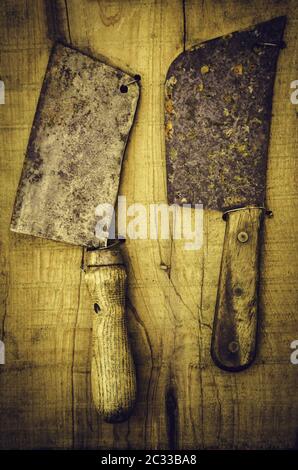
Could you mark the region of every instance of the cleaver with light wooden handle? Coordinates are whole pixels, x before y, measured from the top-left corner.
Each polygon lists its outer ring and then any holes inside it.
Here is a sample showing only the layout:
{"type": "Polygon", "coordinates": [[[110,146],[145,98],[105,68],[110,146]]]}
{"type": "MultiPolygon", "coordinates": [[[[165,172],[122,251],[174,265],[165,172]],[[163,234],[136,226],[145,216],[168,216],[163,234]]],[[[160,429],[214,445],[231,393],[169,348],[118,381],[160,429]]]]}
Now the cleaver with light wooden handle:
{"type": "Polygon", "coordinates": [[[92,301],[93,317],[91,381],[93,401],[97,409],[109,423],[124,421],[131,413],[136,398],[136,381],[134,364],[128,338],[125,313],[125,297],[127,281],[126,272],[117,242],[108,247],[109,232],[113,217],[112,211],[105,208],[115,206],[123,156],[133,122],[139,95],[138,80],[120,70],[64,44],[56,43],[50,57],[33,123],[11,221],[11,230],[20,233],[78,245],[85,247],[85,277],[92,301]]]}
{"type": "Polygon", "coordinates": [[[256,352],[256,340],[258,313],[259,264],[261,248],[261,232],[265,210],[266,174],[274,80],[279,52],[284,45],[282,40],[286,17],[278,17],[249,28],[207,41],[178,56],[168,69],[165,94],[165,110],[168,199],[171,204],[201,204],[209,210],[222,212],[226,221],[226,227],[212,337],[211,354],[214,361],[220,368],[230,371],[239,371],[248,367],[254,359],[256,352]]]}

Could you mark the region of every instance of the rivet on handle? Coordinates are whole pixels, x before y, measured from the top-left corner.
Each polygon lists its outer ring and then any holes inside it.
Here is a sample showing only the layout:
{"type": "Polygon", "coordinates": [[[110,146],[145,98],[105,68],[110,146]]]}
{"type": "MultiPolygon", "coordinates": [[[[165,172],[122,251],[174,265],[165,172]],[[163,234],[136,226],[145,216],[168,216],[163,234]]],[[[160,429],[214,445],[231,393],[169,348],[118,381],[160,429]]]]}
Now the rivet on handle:
{"type": "Polygon", "coordinates": [[[237,286],[233,289],[235,290],[233,291],[235,296],[238,297],[240,297],[243,293],[243,289],[241,287],[237,286]]]}
{"type": "Polygon", "coordinates": [[[231,353],[235,353],[238,352],[239,348],[239,343],[235,341],[231,341],[228,345],[228,348],[231,353]]]}
{"type": "Polygon", "coordinates": [[[247,242],[249,237],[247,233],[247,232],[242,231],[240,232],[239,232],[237,237],[239,242],[243,243],[247,242]]]}

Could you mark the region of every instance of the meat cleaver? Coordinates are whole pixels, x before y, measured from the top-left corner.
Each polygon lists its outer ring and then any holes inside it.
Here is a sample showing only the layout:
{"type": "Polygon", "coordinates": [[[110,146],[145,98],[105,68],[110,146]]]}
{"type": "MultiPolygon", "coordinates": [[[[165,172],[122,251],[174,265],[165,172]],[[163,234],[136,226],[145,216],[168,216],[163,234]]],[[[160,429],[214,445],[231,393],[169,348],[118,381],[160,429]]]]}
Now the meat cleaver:
{"type": "Polygon", "coordinates": [[[243,31],[237,32],[205,42],[191,50],[182,52],[171,65],[167,73],[165,89],[165,119],[167,180],[168,200],[170,204],[202,203],[205,209],[223,212],[226,226],[212,338],[211,353],[213,360],[220,368],[231,371],[239,371],[249,366],[255,358],[258,308],[259,264],[261,242],[261,231],[264,216],[267,212],[265,202],[267,156],[269,138],[273,89],[277,61],[280,49],[284,46],[282,39],[286,18],[278,17],[243,31]]]}
{"type": "Polygon", "coordinates": [[[122,421],[128,417],[135,401],[136,389],[135,369],[128,340],[125,313],[126,272],[118,245],[108,246],[109,230],[113,215],[111,211],[104,212],[99,208],[114,207],[117,196],[122,159],[133,122],[139,95],[139,87],[137,81],[127,74],[64,44],[58,43],[53,48],[45,76],[31,132],[23,169],[15,201],[11,223],[11,231],[73,244],[85,247],[85,277],[95,310],[93,319],[91,379],[93,400],[96,408],[108,422],[122,421]],[[100,219],[105,221],[99,231],[100,219]]]}

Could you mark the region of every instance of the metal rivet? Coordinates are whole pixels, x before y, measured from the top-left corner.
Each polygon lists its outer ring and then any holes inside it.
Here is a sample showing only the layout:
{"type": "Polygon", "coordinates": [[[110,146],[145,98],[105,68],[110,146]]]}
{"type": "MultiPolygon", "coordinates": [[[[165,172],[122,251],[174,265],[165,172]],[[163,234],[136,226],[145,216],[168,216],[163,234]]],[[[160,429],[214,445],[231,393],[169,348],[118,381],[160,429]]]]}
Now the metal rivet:
{"type": "Polygon", "coordinates": [[[243,293],[243,291],[241,287],[238,286],[234,288],[234,292],[235,296],[240,297],[243,293]]]}
{"type": "Polygon", "coordinates": [[[229,343],[228,348],[231,353],[235,353],[239,350],[239,346],[238,342],[234,341],[233,341],[229,343]]]}
{"type": "Polygon", "coordinates": [[[239,232],[237,237],[239,242],[243,243],[247,242],[249,237],[248,236],[247,232],[242,231],[240,232],[239,232]]]}

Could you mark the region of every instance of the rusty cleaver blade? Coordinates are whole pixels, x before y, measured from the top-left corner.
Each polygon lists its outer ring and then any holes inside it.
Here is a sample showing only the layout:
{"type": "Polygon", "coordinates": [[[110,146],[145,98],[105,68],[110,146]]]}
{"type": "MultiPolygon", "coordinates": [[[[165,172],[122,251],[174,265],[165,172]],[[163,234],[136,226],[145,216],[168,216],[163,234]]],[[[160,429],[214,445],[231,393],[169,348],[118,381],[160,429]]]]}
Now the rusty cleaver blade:
{"type": "Polygon", "coordinates": [[[284,45],[282,39],[286,18],[278,17],[243,31],[237,32],[205,42],[191,50],[183,52],[171,65],[167,73],[165,89],[165,122],[168,201],[172,204],[202,203],[205,209],[225,212],[226,228],[214,323],[211,353],[216,364],[223,369],[234,371],[240,370],[250,365],[255,356],[258,300],[259,263],[261,228],[264,214],[267,160],[274,80],[279,52],[284,45]]]}
{"type": "MultiPolygon", "coordinates": [[[[117,195],[122,161],[130,130],[132,126],[139,95],[139,84],[129,75],[71,47],[58,43],[54,47],[49,60],[32,128],[22,173],[16,197],[11,224],[12,231],[92,248],[106,247],[112,213],[108,211],[99,238],[95,228],[99,221],[98,208],[106,204],[114,206],[117,195]]],[[[135,372],[127,336],[124,307],[126,283],[126,274],[119,250],[114,249],[86,251],[86,280],[93,302],[95,311],[93,323],[93,348],[91,374],[93,400],[97,409],[110,422],[125,420],[131,411],[135,398],[135,372]]]]}

